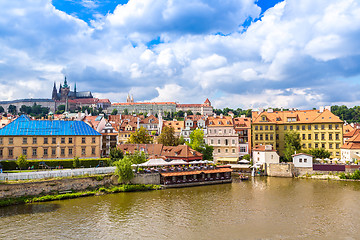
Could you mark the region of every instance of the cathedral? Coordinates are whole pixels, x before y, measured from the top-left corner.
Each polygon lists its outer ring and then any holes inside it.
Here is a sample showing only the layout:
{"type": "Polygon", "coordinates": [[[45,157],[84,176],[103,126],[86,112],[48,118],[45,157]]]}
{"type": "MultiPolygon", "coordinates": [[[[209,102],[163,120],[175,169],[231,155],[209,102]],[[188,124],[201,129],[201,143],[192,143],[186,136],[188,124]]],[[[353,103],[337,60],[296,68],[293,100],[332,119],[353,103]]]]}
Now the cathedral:
{"type": "Polygon", "coordinates": [[[65,76],[64,84],[62,86],[60,82],[60,86],[59,91],[57,91],[55,83],[54,84],[53,90],[52,93],[52,99],[55,101],[66,101],[66,99],[68,99],[72,100],[76,99],[93,98],[92,93],[89,91],[87,91],[77,92],[76,88],[76,84],[75,82],[74,91],[72,91],[71,92],[70,87],[67,83],[67,80],[65,76]]]}

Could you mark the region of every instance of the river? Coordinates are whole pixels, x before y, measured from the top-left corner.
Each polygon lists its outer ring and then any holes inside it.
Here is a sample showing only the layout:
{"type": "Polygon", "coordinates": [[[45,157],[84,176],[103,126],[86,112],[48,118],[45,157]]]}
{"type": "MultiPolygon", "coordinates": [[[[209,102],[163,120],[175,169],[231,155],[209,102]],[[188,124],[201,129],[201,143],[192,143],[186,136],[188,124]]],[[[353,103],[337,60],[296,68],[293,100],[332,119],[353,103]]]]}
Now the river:
{"type": "Polygon", "coordinates": [[[280,178],[261,177],[241,182],[236,179],[232,184],[228,184],[144,192],[122,193],[34,204],[14,206],[4,208],[0,208],[0,239],[360,239],[360,229],[358,225],[360,218],[360,182],[349,182],[280,178]]]}

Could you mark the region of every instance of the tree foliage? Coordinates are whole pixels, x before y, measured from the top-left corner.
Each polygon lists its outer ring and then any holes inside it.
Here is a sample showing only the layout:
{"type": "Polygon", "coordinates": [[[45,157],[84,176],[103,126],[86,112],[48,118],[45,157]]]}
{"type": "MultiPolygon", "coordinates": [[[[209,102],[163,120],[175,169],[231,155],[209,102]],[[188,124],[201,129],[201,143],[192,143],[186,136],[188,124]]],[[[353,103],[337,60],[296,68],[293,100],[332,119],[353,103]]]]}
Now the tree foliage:
{"type": "Polygon", "coordinates": [[[323,148],[319,148],[315,149],[310,149],[304,152],[309,154],[313,156],[315,157],[313,158],[318,158],[322,159],[329,158],[330,156],[330,152],[323,148]]]}
{"type": "Polygon", "coordinates": [[[118,114],[118,110],[117,109],[113,109],[111,115],[117,115],[118,114]]]}
{"type": "Polygon", "coordinates": [[[284,138],[285,142],[284,159],[285,157],[286,161],[291,161],[292,159],[292,155],[296,152],[294,151],[299,151],[301,148],[301,144],[300,135],[298,132],[294,131],[286,131],[285,134],[284,138]]]}
{"type": "Polygon", "coordinates": [[[336,105],[331,107],[331,112],[338,116],[341,120],[349,122],[349,123],[354,122],[360,122],[360,106],[355,106],[351,108],[346,107],[348,106],[343,105],[341,106],[336,105]]]}
{"type": "Polygon", "coordinates": [[[227,108],[222,109],[224,110],[219,109],[215,109],[212,111],[218,115],[223,114],[224,116],[228,116],[230,111],[231,112],[234,114],[234,117],[240,117],[241,115],[245,115],[247,117],[251,117],[252,110],[250,109],[244,110],[240,108],[235,109],[227,108]]]}
{"type": "Polygon", "coordinates": [[[131,159],[127,156],[125,156],[125,157],[115,162],[116,170],[115,169],[115,174],[116,176],[117,174],[119,183],[129,183],[129,182],[134,176],[131,165],[132,165],[131,159]]]}
{"type": "Polygon", "coordinates": [[[147,144],[152,143],[153,139],[148,133],[146,129],[143,127],[138,128],[140,129],[136,129],[136,131],[131,134],[127,142],[127,143],[134,144],[147,144]]]}
{"type": "Polygon", "coordinates": [[[12,114],[16,114],[17,110],[16,111],[16,106],[14,105],[9,105],[8,110],[8,112],[12,114]]]}
{"type": "Polygon", "coordinates": [[[126,157],[130,159],[132,164],[140,164],[146,162],[147,157],[145,153],[146,152],[140,151],[136,151],[132,154],[126,154],[126,157]]]}
{"type": "Polygon", "coordinates": [[[3,113],[5,111],[3,107],[1,105],[0,107],[0,113],[3,113]]]}
{"type": "Polygon", "coordinates": [[[74,157],[73,162],[73,167],[76,168],[80,168],[80,161],[78,157],[74,157]]]}
{"type": "Polygon", "coordinates": [[[34,117],[40,118],[41,117],[45,117],[49,112],[49,108],[45,107],[40,106],[42,105],[37,105],[35,102],[32,107],[24,105],[21,106],[19,110],[21,113],[30,115],[34,117]]]}
{"type": "Polygon", "coordinates": [[[166,146],[175,146],[179,145],[179,138],[175,136],[175,131],[173,127],[164,126],[161,133],[158,138],[157,141],[159,144],[162,144],[166,146]]]}
{"type": "Polygon", "coordinates": [[[124,156],[123,151],[115,147],[113,148],[111,148],[110,151],[110,158],[112,162],[118,161],[119,160],[123,158],[124,156]]]}
{"type": "Polygon", "coordinates": [[[18,155],[18,159],[17,157],[16,163],[20,169],[21,171],[21,169],[25,169],[27,167],[28,163],[26,155],[20,155],[19,157],[18,155]]]}
{"type": "Polygon", "coordinates": [[[190,143],[185,143],[193,149],[203,154],[203,159],[208,160],[213,160],[213,147],[206,144],[205,145],[204,138],[204,133],[202,129],[196,129],[190,133],[190,143]]]}

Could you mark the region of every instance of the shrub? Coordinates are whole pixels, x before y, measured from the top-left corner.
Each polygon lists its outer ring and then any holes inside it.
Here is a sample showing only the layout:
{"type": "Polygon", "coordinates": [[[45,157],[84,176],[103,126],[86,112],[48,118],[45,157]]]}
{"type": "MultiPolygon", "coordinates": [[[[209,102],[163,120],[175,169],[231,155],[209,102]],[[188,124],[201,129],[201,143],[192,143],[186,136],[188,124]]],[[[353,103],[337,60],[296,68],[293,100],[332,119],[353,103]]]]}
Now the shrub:
{"type": "Polygon", "coordinates": [[[80,166],[80,161],[78,157],[75,157],[73,160],[73,167],[75,168],[79,168],[80,166]]]}
{"type": "Polygon", "coordinates": [[[26,155],[21,155],[17,158],[16,163],[19,167],[21,169],[25,169],[27,167],[28,163],[26,155]]]}

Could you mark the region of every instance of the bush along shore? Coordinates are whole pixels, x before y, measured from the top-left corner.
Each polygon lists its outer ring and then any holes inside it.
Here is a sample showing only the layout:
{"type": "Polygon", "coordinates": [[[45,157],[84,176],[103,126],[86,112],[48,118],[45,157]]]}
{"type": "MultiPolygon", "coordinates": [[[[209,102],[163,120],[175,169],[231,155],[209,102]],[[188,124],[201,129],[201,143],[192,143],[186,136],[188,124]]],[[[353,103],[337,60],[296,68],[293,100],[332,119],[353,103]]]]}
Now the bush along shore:
{"type": "Polygon", "coordinates": [[[26,196],[14,198],[8,198],[0,199],[0,207],[10,206],[11,205],[24,204],[38,202],[43,202],[59,200],[76,198],[90,196],[95,196],[113,193],[126,192],[146,191],[153,190],[158,190],[162,187],[158,185],[144,184],[125,184],[121,185],[108,187],[101,187],[94,190],[75,192],[67,192],[65,193],[59,192],[53,195],[35,196],[26,196]]]}

